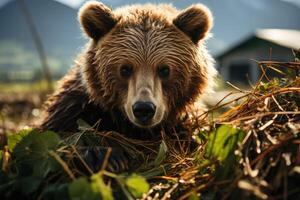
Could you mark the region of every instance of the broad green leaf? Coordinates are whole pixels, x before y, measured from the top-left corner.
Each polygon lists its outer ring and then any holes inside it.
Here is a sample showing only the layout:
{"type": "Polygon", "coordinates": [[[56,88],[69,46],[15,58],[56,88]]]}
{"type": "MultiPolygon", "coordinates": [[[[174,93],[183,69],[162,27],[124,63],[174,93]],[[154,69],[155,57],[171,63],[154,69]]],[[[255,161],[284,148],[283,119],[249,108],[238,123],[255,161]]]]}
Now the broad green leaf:
{"type": "Polygon", "coordinates": [[[59,165],[54,159],[53,157],[49,155],[49,151],[56,150],[60,142],[58,135],[56,133],[48,131],[47,132],[39,133],[34,131],[30,133],[21,140],[15,147],[13,151],[13,154],[15,158],[16,164],[20,171],[24,175],[34,175],[35,177],[39,177],[44,178],[49,172],[57,169],[59,165]],[[31,172],[33,174],[27,174],[31,172]],[[27,172],[24,174],[25,170],[27,172]]]}
{"type": "Polygon", "coordinates": [[[80,178],[72,182],[69,186],[68,190],[70,199],[73,200],[94,200],[96,199],[93,191],[90,184],[89,183],[86,178],[80,178]]]}
{"type": "Polygon", "coordinates": [[[100,175],[96,174],[91,176],[91,187],[94,193],[97,194],[101,194],[102,199],[105,200],[111,200],[115,199],[113,197],[112,191],[110,186],[105,184],[102,177],[100,175]]]}
{"type": "Polygon", "coordinates": [[[126,185],[131,193],[137,198],[141,198],[143,194],[148,192],[149,188],[149,185],[144,177],[141,176],[136,174],[133,174],[127,178],[126,181],[126,185]]]}
{"type": "Polygon", "coordinates": [[[168,148],[165,142],[163,140],[162,143],[161,143],[159,148],[159,152],[154,162],[155,166],[159,166],[165,159],[167,155],[168,148]]]}
{"type": "Polygon", "coordinates": [[[46,152],[44,151],[54,150],[57,148],[60,141],[59,136],[55,133],[50,131],[42,132],[44,133],[39,133],[35,131],[31,132],[26,136],[17,144],[13,150],[16,157],[29,155],[33,153],[41,154],[46,152]]]}
{"type": "Polygon", "coordinates": [[[26,136],[31,133],[36,132],[38,131],[34,129],[25,129],[18,132],[19,133],[12,134],[8,136],[8,146],[11,152],[13,150],[17,143],[18,143],[26,136]]]}
{"type": "Polygon", "coordinates": [[[225,161],[228,156],[233,153],[237,145],[238,141],[241,141],[245,135],[243,131],[241,130],[228,125],[222,125],[215,131],[210,134],[209,137],[208,143],[206,147],[206,156],[209,157],[217,158],[221,162],[225,161]]]}
{"type": "Polygon", "coordinates": [[[236,162],[236,157],[234,153],[237,147],[238,142],[240,141],[244,138],[245,134],[243,131],[228,125],[222,125],[215,131],[210,134],[209,137],[208,143],[206,147],[206,151],[205,154],[208,159],[214,158],[220,161],[221,165],[218,165],[216,171],[216,175],[217,179],[222,180],[229,176],[233,169],[236,162]]]}

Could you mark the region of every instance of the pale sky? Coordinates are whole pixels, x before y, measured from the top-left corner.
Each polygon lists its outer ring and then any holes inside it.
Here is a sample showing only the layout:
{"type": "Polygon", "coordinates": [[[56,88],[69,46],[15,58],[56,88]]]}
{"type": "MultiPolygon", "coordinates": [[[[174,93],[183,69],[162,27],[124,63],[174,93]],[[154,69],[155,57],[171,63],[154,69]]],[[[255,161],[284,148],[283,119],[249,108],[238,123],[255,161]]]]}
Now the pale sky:
{"type": "Polygon", "coordinates": [[[81,5],[82,2],[84,2],[84,0],[56,0],[54,1],[59,1],[60,2],[68,5],[72,7],[77,8],[81,5]]]}
{"type": "MultiPolygon", "coordinates": [[[[54,0],[62,3],[63,3],[74,8],[78,8],[85,0],[54,0]]],[[[300,7],[300,0],[280,0],[283,1],[290,2],[295,4],[296,5],[300,7]]],[[[0,7],[10,1],[11,0],[0,0],[0,7]]],[[[151,2],[151,0],[145,0],[145,2],[147,1],[151,2]]],[[[248,0],[250,1],[252,0],[248,0]]]]}
{"type": "MultiPolygon", "coordinates": [[[[78,8],[84,0],[54,0],[62,3],[63,3],[74,8],[78,8]]],[[[10,1],[12,0],[0,0],[0,8],[3,4],[4,5],[10,1]]]]}
{"type": "Polygon", "coordinates": [[[284,1],[291,2],[299,6],[300,6],[300,0],[282,0],[284,1]]]}
{"type": "MultiPolygon", "coordinates": [[[[75,8],[78,8],[81,4],[81,3],[85,1],[86,0],[55,0],[61,2],[75,8]]],[[[293,3],[297,5],[298,6],[300,6],[300,0],[282,0],[280,1],[285,1],[293,3]]],[[[151,2],[151,0],[147,0],[150,2],[151,2]]]]}
{"type": "MultiPolygon", "coordinates": [[[[68,5],[74,8],[78,8],[85,0],[54,0],[68,5]]],[[[300,6],[300,0],[282,0],[280,1],[285,1],[293,3],[298,6],[300,6]]],[[[146,0],[149,1],[151,2],[151,0],[146,0]]]]}

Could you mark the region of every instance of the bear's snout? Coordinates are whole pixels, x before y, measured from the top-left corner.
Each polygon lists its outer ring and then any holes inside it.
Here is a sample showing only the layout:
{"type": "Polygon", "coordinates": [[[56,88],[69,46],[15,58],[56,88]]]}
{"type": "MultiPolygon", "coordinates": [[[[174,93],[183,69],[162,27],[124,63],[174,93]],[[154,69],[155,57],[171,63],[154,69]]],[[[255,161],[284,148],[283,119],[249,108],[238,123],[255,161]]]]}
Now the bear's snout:
{"type": "Polygon", "coordinates": [[[132,107],[133,113],[136,118],[139,122],[139,123],[143,124],[147,124],[151,121],[155,114],[156,110],[156,106],[151,102],[147,102],[137,101],[132,107]]]}

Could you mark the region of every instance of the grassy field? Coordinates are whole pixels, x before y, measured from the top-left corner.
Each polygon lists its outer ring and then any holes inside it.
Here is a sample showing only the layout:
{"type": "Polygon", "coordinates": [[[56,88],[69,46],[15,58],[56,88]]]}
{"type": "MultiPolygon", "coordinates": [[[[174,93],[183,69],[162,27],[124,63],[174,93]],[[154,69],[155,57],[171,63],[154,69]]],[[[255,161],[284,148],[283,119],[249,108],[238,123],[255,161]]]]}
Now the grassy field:
{"type": "MultiPolygon", "coordinates": [[[[23,93],[21,94],[28,93],[43,93],[47,92],[48,88],[48,86],[46,82],[44,81],[38,81],[40,82],[30,83],[27,82],[23,83],[0,83],[0,93],[3,94],[8,93],[6,94],[13,93],[23,93]]],[[[56,86],[56,82],[55,82],[52,84],[54,88],[56,86]]]]}

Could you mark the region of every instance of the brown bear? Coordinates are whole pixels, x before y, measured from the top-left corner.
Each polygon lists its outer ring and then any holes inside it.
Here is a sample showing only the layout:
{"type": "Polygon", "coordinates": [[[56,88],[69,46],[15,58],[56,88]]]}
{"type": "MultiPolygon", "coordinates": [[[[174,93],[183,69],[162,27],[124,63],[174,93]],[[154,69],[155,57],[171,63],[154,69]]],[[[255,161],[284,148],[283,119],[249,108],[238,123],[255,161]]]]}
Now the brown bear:
{"type": "Polygon", "coordinates": [[[126,6],[113,11],[102,3],[95,1],[91,1],[84,4],[77,15],[83,30],[90,40],[83,52],[79,55],[75,65],[71,70],[60,82],[58,89],[49,99],[47,103],[46,115],[40,128],[60,132],[71,132],[77,129],[77,120],[81,119],[93,126],[98,123],[98,130],[116,131],[130,137],[143,137],[147,134],[153,136],[153,130],[158,130],[172,126],[176,123],[177,118],[186,107],[196,101],[197,97],[204,93],[212,86],[215,73],[212,59],[205,47],[205,41],[212,26],[212,15],[208,8],[200,4],[193,5],[183,11],[179,11],[170,5],[163,4],[155,5],[151,4],[126,6]]]}

